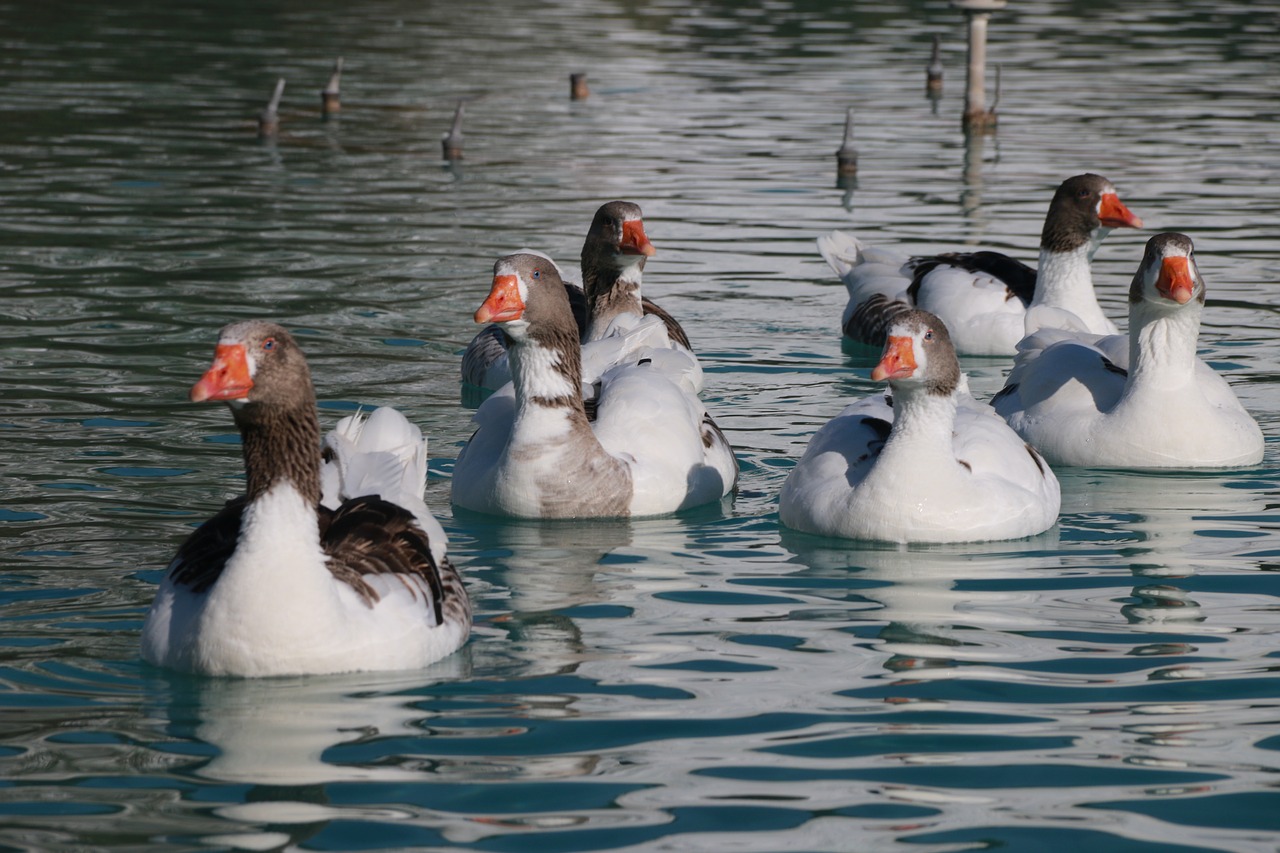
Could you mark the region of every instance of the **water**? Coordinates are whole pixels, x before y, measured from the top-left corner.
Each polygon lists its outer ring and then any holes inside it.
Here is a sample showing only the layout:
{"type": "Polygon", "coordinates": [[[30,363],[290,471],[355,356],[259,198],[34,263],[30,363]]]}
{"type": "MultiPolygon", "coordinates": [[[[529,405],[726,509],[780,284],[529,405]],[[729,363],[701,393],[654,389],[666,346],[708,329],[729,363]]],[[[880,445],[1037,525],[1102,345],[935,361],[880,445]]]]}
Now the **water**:
{"type": "MultiPolygon", "coordinates": [[[[480,3],[465,7],[386,0],[369,4],[0,4],[0,334],[4,334],[0,605],[0,846],[10,849],[886,850],[913,849],[1275,850],[1280,831],[1276,583],[1280,345],[1273,330],[1280,270],[1275,4],[1196,2],[1163,6],[1017,1],[993,20],[989,56],[1004,68],[997,135],[967,140],[958,130],[963,57],[961,18],[940,1],[891,4],[480,3]],[[1065,471],[1059,528],[1022,542],[902,549],[820,540],[779,529],[775,494],[810,435],[851,397],[871,391],[868,354],[842,350],[836,330],[845,294],[814,252],[813,237],[836,226],[912,250],[989,245],[1032,260],[1048,196],[1066,175],[1105,173],[1151,229],[1191,233],[1210,289],[1201,354],[1232,381],[1270,439],[1262,466],[1223,473],[1065,471]],[[476,603],[476,633],[464,651],[426,672],[244,682],[178,677],[139,664],[138,630],[163,566],[185,533],[239,487],[240,463],[225,410],[184,402],[224,322],[268,315],[300,332],[329,424],[353,406],[394,403],[432,435],[431,500],[476,603]],[[449,512],[447,480],[470,414],[459,403],[457,364],[497,255],[529,245],[572,263],[594,208],[612,197],[640,202],[658,254],[646,269],[646,291],[683,320],[708,369],[707,401],[740,453],[742,484],[735,500],[673,518],[594,524],[513,523],[449,512]],[[861,175],[837,187],[834,164],[846,106],[855,106],[861,175]],[[462,163],[442,164],[439,143],[458,97],[470,98],[462,163]],[[254,120],[279,75],[288,79],[278,141],[256,140],[254,120]],[[945,38],[946,92],[936,104],[924,96],[924,68],[933,32],[945,38]],[[338,54],[346,58],[341,117],[320,121],[318,92],[338,54]],[[568,73],[588,71],[592,97],[569,102],[568,73]]],[[[1104,309],[1116,318],[1148,232],[1112,234],[1095,264],[1104,309]]],[[[1003,362],[965,363],[980,394],[1000,386],[1003,362]]]]}

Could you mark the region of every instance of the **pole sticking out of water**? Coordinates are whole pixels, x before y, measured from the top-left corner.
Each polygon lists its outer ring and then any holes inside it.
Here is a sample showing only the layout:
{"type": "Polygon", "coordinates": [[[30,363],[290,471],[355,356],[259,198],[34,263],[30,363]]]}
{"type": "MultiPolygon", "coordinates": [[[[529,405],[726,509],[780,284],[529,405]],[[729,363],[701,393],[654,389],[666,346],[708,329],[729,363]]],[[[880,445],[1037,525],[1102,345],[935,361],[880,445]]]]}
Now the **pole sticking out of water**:
{"type": "Polygon", "coordinates": [[[278,114],[278,109],[285,86],[285,78],[278,78],[273,94],[268,103],[260,113],[258,119],[258,134],[260,138],[274,137],[278,132],[279,119],[278,114]]]}
{"type": "Polygon", "coordinates": [[[858,153],[853,144],[854,111],[850,106],[846,113],[843,143],[836,153],[837,163],[837,176],[848,177],[856,175],[858,153]]]}
{"type": "Polygon", "coordinates": [[[570,100],[584,100],[588,98],[590,93],[587,82],[587,74],[583,72],[570,73],[570,100]]]}
{"type": "Polygon", "coordinates": [[[968,22],[968,58],[966,82],[965,107],[963,121],[965,129],[979,130],[994,127],[996,123],[995,113],[986,109],[984,76],[986,57],[987,27],[991,12],[1004,8],[1008,0],[951,0],[951,6],[965,12],[968,22]]]}
{"type": "Polygon", "coordinates": [[[943,86],[943,67],[940,56],[940,39],[936,33],[933,37],[931,58],[926,70],[926,90],[930,93],[941,93],[943,86]]]}
{"type": "Polygon", "coordinates": [[[322,113],[325,117],[340,111],[340,80],[343,64],[343,57],[338,57],[332,72],[325,87],[321,91],[322,113]]]}
{"type": "Polygon", "coordinates": [[[465,99],[459,99],[456,108],[451,128],[442,138],[443,156],[445,160],[453,161],[462,159],[463,137],[461,129],[465,106],[465,99]]]}

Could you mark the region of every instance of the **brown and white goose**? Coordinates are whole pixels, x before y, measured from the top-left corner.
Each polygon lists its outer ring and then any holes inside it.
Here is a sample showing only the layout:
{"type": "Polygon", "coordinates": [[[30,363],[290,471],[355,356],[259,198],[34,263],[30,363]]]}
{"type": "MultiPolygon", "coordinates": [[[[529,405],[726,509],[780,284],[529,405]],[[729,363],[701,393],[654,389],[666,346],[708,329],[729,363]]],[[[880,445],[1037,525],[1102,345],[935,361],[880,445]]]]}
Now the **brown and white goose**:
{"type": "Polygon", "coordinates": [[[1045,328],[1021,341],[1015,365],[992,405],[1013,427],[1055,464],[1128,468],[1207,468],[1257,464],[1263,457],[1264,441],[1260,428],[1223,377],[1196,355],[1206,285],[1194,260],[1192,239],[1183,234],[1169,232],[1151,237],[1129,291],[1129,334],[1102,336],[1045,328]]]}
{"type": "Polygon", "coordinates": [[[1117,327],[1101,312],[1092,283],[1091,260],[1107,234],[1115,227],[1142,227],[1142,222],[1120,200],[1110,180],[1095,174],[1083,174],[1065,180],[1053,195],[1042,231],[1037,270],[1005,254],[989,251],[908,257],[892,250],[867,247],[850,233],[836,231],[817,239],[819,251],[847,287],[849,298],[842,321],[843,334],[854,341],[882,347],[888,326],[898,314],[915,307],[938,315],[948,327],[960,355],[1012,355],[1020,339],[1041,327],[1059,327],[1100,334],[1115,334],[1117,327]]]}
{"type": "MultiPolygon", "coordinates": [[[[600,206],[594,217],[581,250],[582,288],[566,281],[564,285],[574,314],[579,340],[587,346],[583,357],[584,381],[590,386],[607,367],[630,360],[643,348],[670,349],[681,357],[662,356],[660,368],[697,390],[702,390],[702,372],[683,329],[676,319],[641,294],[642,276],[645,261],[657,252],[646,235],[640,206],[626,201],[613,201],[600,206]]],[[[462,379],[470,385],[495,391],[512,380],[508,356],[509,341],[497,324],[489,324],[474,337],[462,356],[462,379]]],[[[519,253],[541,254],[527,249],[519,253]]]]}
{"type": "Polygon", "coordinates": [[[891,542],[962,542],[1021,538],[1039,533],[1054,525],[1060,508],[1060,486],[1049,466],[989,406],[975,401],[968,391],[946,327],[939,318],[920,310],[907,310],[892,321],[883,356],[870,378],[889,381],[893,400],[874,394],[850,405],[817,432],[785,482],[779,499],[780,519],[787,527],[818,535],[891,542]]]}
{"type": "Polygon", "coordinates": [[[247,490],[192,533],[170,564],[143,626],[142,655],[148,662],[168,668],[211,675],[263,676],[420,668],[453,652],[465,642],[470,631],[471,608],[460,577],[446,556],[447,538],[423,501],[425,446],[420,431],[392,409],[380,408],[368,418],[347,418],[326,442],[327,463],[322,463],[321,437],[310,374],[302,351],[284,327],[260,321],[233,323],[222,330],[212,366],[190,391],[192,401],[225,401],[241,433],[247,490]],[[327,486],[344,499],[337,506],[322,506],[322,465],[327,486]]]}
{"type": "Polygon", "coordinates": [[[733,451],[695,394],[673,382],[646,357],[614,366],[602,375],[590,417],[581,394],[580,344],[565,290],[555,265],[542,256],[522,253],[501,258],[495,265],[491,292],[474,317],[478,323],[496,322],[509,339],[513,382],[488,398],[475,413],[476,430],[459,455],[453,472],[452,499],[457,506],[481,512],[535,518],[619,517],[661,514],[719,500],[736,485],[737,467],[733,451]]]}

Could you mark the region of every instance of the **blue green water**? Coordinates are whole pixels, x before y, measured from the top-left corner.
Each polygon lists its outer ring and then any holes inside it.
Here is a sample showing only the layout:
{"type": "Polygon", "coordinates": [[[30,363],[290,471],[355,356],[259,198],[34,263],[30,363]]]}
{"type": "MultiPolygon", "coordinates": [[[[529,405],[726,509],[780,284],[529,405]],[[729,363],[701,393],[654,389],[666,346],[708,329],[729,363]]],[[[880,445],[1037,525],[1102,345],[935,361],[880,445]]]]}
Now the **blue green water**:
{"type": "MultiPolygon", "coordinates": [[[[1275,326],[1280,275],[1275,4],[1193,2],[1167,7],[1017,0],[992,20],[989,58],[1002,66],[998,133],[967,139],[960,131],[964,25],[948,4],[595,2],[439,4],[385,0],[368,4],[0,4],[0,466],[0,846],[5,849],[914,850],[1274,850],[1280,841],[1278,636],[1280,352],[1275,326]],[[845,292],[815,253],[813,238],[837,226],[909,251],[991,246],[1033,262],[1047,198],[1063,178],[1086,170],[1108,175],[1149,230],[1111,235],[1094,264],[1103,309],[1123,318],[1128,280],[1153,229],[1190,233],[1209,289],[1200,354],[1229,378],[1269,438],[1263,464],[1232,472],[1146,474],[1065,470],[1060,526],[1030,541],[896,549],[812,538],[779,528],[775,495],[812,433],[853,397],[872,391],[869,354],[842,350],[837,330],[845,292]],[[267,315],[298,331],[314,371],[326,427],[356,405],[395,404],[432,437],[429,494],[476,606],[475,634],[462,652],[424,672],[243,682],[170,675],[139,663],[139,627],[163,568],[182,537],[240,487],[240,459],[226,411],[185,402],[224,322],[267,315]],[[460,404],[457,366],[496,256],[529,245],[572,263],[594,208],[613,197],[639,202],[658,254],[646,266],[645,291],[682,319],[707,369],[706,402],[740,453],[742,486],[732,500],[674,517],[615,523],[521,524],[449,511],[447,482],[471,412],[460,404]],[[837,186],[834,157],[848,105],[856,109],[859,177],[837,186]],[[459,98],[469,98],[464,160],[443,164],[439,143],[459,98]],[[279,75],[287,79],[278,140],[259,141],[254,121],[279,75]],[[345,58],[342,113],[322,121],[318,94],[337,55],[345,58]],[[924,70],[932,34],[942,35],[947,79],[940,100],[925,97],[924,70]],[[570,102],[567,75],[587,70],[592,96],[570,102]]],[[[979,395],[998,388],[1007,365],[991,358],[964,364],[979,395]]]]}

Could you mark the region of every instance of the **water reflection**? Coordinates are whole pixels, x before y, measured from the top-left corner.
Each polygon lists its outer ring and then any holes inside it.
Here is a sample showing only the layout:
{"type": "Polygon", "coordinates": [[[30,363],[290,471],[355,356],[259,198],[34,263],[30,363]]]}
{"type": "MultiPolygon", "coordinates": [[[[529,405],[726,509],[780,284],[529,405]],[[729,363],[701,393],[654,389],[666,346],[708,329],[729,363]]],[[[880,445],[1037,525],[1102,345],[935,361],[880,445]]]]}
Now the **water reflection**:
{"type": "MultiPolygon", "coordinates": [[[[876,650],[888,654],[881,666],[892,672],[912,671],[955,668],[958,664],[995,663],[1036,657],[1020,633],[1041,630],[1048,624],[1035,594],[1024,589],[1020,581],[1040,570],[1060,567],[1061,561],[1051,550],[1058,538],[1056,528],[1031,539],[942,547],[885,545],[836,541],[782,530],[782,545],[796,555],[794,560],[826,575],[843,572],[857,583],[857,596],[879,606],[864,612],[866,616],[887,622],[877,635],[876,650]]],[[[1045,654],[1056,656],[1056,651],[1044,650],[1045,654]]]]}

